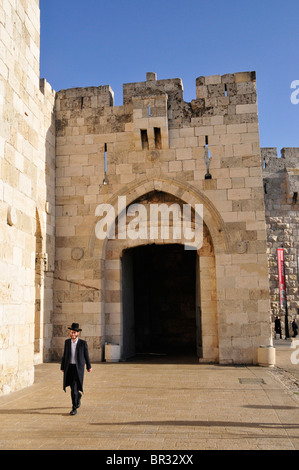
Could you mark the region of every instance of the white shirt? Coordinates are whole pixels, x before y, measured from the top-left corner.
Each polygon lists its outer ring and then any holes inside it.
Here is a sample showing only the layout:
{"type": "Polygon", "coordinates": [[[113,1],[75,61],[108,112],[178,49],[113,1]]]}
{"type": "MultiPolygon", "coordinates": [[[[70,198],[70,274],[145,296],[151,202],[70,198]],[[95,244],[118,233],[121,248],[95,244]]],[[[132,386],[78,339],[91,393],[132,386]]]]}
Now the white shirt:
{"type": "Polygon", "coordinates": [[[72,364],[76,364],[75,356],[77,344],[78,342],[78,337],[75,342],[71,341],[71,358],[70,363],[72,364]]]}

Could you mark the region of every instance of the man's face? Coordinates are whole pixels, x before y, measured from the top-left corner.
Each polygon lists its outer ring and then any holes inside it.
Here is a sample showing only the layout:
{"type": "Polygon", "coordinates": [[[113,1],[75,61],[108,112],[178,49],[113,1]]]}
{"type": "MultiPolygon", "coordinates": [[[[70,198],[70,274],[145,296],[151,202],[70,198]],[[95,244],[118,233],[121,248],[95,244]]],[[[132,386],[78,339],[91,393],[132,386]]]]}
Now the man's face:
{"type": "Polygon", "coordinates": [[[72,340],[72,341],[76,341],[77,337],[79,336],[79,332],[78,332],[74,330],[70,330],[70,336],[72,340]]]}

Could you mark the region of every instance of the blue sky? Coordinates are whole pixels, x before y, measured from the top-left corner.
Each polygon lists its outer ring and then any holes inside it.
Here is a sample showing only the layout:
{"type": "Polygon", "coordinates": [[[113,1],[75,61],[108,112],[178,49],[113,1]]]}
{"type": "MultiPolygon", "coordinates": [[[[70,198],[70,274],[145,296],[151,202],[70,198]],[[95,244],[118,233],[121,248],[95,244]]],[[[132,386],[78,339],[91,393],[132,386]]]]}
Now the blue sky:
{"type": "Polygon", "coordinates": [[[279,152],[282,147],[299,147],[299,104],[291,104],[291,94],[299,87],[299,67],[298,56],[299,34],[299,4],[297,0],[173,0],[40,0],[41,18],[41,58],[40,75],[47,80],[56,91],[66,88],[111,85],[115,95],[115,105],[122,105],[122,83],[145,81],[146,72],[157,72],[158,79],[181,78],[184,86],[184,100],[189,101],[195,98],[195,81],[198,76],[230,73],[255,70],[257,74],[258,104],[260,128],[260,142],[262,147],[277,147],[279,152]],[[296,89],[291,89],[291,82],[298,80],[296,89]]]}

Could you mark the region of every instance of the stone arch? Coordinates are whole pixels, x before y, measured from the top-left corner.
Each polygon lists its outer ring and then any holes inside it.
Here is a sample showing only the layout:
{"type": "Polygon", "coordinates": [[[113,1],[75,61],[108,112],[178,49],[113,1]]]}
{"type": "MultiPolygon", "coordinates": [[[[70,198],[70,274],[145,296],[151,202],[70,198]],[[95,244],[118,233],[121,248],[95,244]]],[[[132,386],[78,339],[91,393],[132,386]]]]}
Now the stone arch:
{"type": "MultiPolygon", "coordinates": [[[[197,281],[197,306],[200,310],[203,332],[202,346],[203,350],[202,360],[218,361],[218,325],[216,279],[216,262],[215,257],[219,254],[227,252],[229,248],[229,240],[221,216],[207,197],[201,192],[186,184],[166,178],[156,178],[151,180],[142,180],[121,191],[110,199],[109,204],[117,210],[118,196],[126,196],[127,207],[142,196],[153,191],[157,191],[169,194],[179,199],[184,203],[192,205],[199,203],[203,204],[203,217],[210,240],[210,248],[206,249],[200,258],[200,264],[197,268],[203,281],[197,281]]],[[[95,254],[101,260],[100,277],[101,289],[103,294],[102,301],[102,346],[104,341],[110,341],[122,344],[122,294],[121,281],[122,271],[121,263],[123,251],[128,248],[140,246],[146,243],[141,240],[127,240],[115,241],[104,239],[96,249],[95,225],[89,241],[89,253],[92,258],[95,254]],[[113,242],[113,250],[108,249],[113,242]]]]}
{"type": "MultiPolygon", "coordinates": [[[[220,214],[208,197],[202,192],[187,183],[176,180],[166,177],[161,177],[150,179],[141,179],[123,189],[110,198],[107,202],[115,209],[117,215],[118,196],[126,196],[127,207],[143,195],[155,190],[168,193],[180,199],[187,204],[193,205],[197,203],[203,205],[203,217],[204,221],[207,226],[212,237],[215,249],[215,253],[225,253],[229,251],[229,236],[222,218],[220,214]]],[[[91,257],[93,257],[96,240],[95,231],[96,221],[91,230],[89,240],[88,251],[91,257]]],[[[102,243],[100,259],[105,259],[105,255],[107,239],[102,243]]]]}

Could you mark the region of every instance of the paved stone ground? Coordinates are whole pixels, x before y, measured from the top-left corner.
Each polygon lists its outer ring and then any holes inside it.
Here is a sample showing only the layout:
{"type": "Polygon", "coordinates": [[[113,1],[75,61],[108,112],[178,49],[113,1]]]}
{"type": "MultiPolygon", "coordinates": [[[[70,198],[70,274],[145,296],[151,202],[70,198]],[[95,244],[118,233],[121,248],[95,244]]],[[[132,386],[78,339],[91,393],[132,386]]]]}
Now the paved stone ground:
{"type": "Polygon", "coordinates": [[[92,373],[85,375],[85,392],[77,416],[70,416],[71,403],[69,389],[64,393],[62,389],[62,374],[57,363],[37,365],[34,385],[23,390],[0,398],[0,450],[89,450],[195,450],[200,449],[299,450],[299,376],[298,365],[294,368],[290,361],[290,343],[283,342],[277,346],[277,368],[242,367],[196,364],[184,360],[167,362],[162,358],[153,358],[149,361],[130,362],[113,364],[94,364],[92,373]]]}

